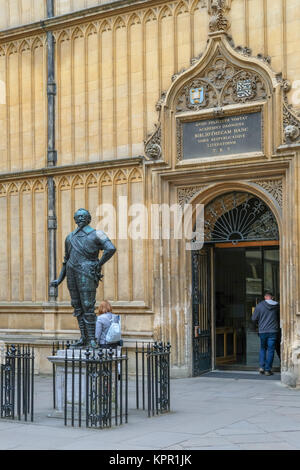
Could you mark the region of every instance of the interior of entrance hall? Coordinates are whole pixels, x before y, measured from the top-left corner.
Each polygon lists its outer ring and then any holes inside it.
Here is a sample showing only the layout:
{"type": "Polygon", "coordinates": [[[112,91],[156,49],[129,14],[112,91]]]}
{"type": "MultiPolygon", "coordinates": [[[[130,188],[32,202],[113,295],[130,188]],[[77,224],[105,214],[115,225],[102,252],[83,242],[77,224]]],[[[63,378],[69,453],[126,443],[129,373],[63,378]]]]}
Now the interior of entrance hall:
{"type": "MultiPolygon", "coordinates": [[[[277,301],[280,301],[279,250],[279,234],[277,222],[273,213],[266,203],[253,194],[245,192],[230,192],[218,196],[205,206],[204,225],[204,246],[201,250],[193,252],[192,258],[193,300],[193,374],[198,375],[212,368],[239,368],[258,369],[260,344],[257,327],[252,321],[251,317],[256,304],[263,300],[265,291],[271,289],[277,301]]],[[[281,366],[279,358],[275,355],[274,368],[281,366]]]]}
{"type": "MultiPolygon", "coordinates": [[[[219,249],[216,244],[215,253],[215,344],[216,367],[235,366],[258,368],[259,340],[257,328],[250,319],[257,303],[263,300],[264,292],[268,290],[272,291],[276,300],[280,301],[279,280],[279,246],[263,246],[225,247],[219,249]]],[[[279,358],[275,354],[274,367],[280,365],[279,358]]]]}

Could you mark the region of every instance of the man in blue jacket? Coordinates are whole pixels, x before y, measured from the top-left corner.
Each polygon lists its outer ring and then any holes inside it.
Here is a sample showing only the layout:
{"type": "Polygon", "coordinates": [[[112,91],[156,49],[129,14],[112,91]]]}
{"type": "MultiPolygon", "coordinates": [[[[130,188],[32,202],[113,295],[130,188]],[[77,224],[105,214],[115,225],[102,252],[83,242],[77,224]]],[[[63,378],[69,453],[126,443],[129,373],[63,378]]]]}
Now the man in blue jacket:
{"type": "Polygon", "coordinates": [[[264,300],[257,305],[252,316],[252,321],[258,322],[258,328],[260,340],[260,352],[259,359],[260,367],[259,372],[268,376],[272,375],[272,367],[274,358],[274,354],[280,329],[280,325],[279,306],[278,302],[274,301],[272,292],[268,291],[264,295],[264,300]]]}

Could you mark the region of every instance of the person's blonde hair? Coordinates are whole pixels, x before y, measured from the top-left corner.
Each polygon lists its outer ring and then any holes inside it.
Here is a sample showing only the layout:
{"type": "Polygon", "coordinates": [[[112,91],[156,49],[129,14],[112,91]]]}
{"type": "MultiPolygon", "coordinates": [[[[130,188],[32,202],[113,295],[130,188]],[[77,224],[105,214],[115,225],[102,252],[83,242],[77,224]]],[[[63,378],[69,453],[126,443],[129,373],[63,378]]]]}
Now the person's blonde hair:
{"type": "Polygon", "coordinates": [[[111,312],[112,312],[112,307],[110,303],[106,300],[105,300],[101,302],[98,308],[97,314],[100,315],[104,313],[111,312]]]}

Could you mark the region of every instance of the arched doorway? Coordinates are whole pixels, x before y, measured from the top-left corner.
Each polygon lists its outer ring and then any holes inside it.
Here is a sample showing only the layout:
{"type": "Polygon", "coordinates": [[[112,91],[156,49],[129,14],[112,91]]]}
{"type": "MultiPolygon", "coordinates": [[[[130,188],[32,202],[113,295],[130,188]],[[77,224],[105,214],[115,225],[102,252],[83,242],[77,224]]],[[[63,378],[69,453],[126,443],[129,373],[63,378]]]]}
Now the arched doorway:
{"type": "MultiPolygon", "coordinates": [[[[280,300],[279,279],[279,231],[275,216],[268,206],[257,196],[245,191],[237,191],[221,194],[205,206],[204,239],[204,246],[201,250],[192,252],[193,312],[193,375],[198,375],[213,368],[257,369],[258,365],[259,338],[251,317],[255,305],[263,298],[264,290],[272,290],[277,300],[280,300]]],[[[279,367],[279,361],[277,357],[273,365],[279,367]]]]}

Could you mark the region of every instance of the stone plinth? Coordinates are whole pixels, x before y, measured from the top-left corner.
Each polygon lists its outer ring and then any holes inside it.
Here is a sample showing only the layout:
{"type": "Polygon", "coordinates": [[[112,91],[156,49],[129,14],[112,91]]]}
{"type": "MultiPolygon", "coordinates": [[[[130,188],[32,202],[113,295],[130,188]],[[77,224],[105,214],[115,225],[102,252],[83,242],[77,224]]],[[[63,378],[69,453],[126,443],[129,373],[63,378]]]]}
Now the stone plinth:
{"type": "MultiPolygon", "coordinates": [[[[82,360],[86,358],[85,349],[70,349],[66,350],[58,350],[55,356],[49,356],[48,359],[51,363],[55,365],[55,394],[56,406],[53,413],[50,414],[49,417],[64,417],[65,397],[65,382],[67,378],[67,409],[68,417],[71,417],[72,395],[72,384],[74,384],[74,405],[75,417],[78,417],[79,404],[81,401],[81,413],[83,418],[85,416],[86,398],[86,364],[84,360],[82,361],[80,370],[78,361],[80,357],[80,352],[82,360]],[[67,368],[67,375],[65,372],[65,364],[66,352],[67,354],[68,361],[67,368]],[[74,377],[72,371],[72,361],[69,360],[73,358],[75,359],[74,366],[74,377]],[[79,392],[80,376],[81,374],[81,398],[79,392]]],[[[114,380],[115,372],[113,367],[112,383],[114,380]]],[[[96,357],[98,357],[99,350],[95,350],[96,357]]],[[[92,356],[94,351],[90,351],[90,359],[92,356]]]]}
{"type": "MultiPolygon", "coordinates": [[[[65,403],[65,365],[66,351],[68,359],[72,358],[74,353],[74,359],[79,359],[81,351],[81,357],[85,360],[85,350],[75,349],[70,349],[68,350],[58,350],[55,356],[49,356],[48,359],[51,363],[55,365],[55,395],[56,405],[54,413],[55,416],[63,416],[65,403]]],[[[78,362],[75,362],[74,367],[74,401],[75,409],[77,412],[79,405],[79,367],[78,362]]],[[[67,400],[68,408],[71,408],[72,400],[72,362],[68,360],[67,375],[67,400]]],[[[84,411],[85,403],[86,381],[86,371],[85,362],[82,360],[81,371],[81,403],[82,411],[84,411]]]]}

